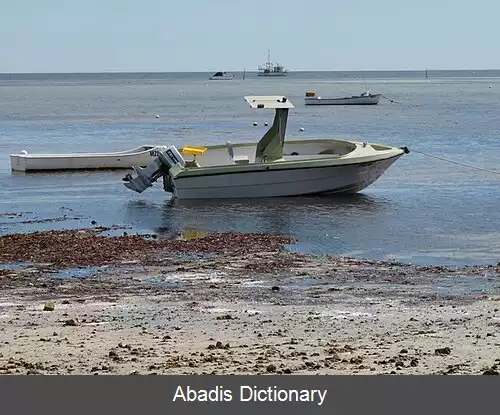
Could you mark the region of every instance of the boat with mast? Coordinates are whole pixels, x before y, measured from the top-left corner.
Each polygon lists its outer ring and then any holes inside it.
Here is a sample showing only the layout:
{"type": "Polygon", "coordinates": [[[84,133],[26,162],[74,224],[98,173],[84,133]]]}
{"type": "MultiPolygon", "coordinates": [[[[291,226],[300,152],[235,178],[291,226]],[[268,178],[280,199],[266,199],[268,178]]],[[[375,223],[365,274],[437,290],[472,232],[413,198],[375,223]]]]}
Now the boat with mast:
{"type": "Polygon", "coordinates": [[[258,68],[258,76],[286,76],[288,72],[288,70],[284,68],[284,66],[278,63],[273,63],[271,60],[271,56],[269,48],[268,51],[268,59],[266,63],[258,68]]]}

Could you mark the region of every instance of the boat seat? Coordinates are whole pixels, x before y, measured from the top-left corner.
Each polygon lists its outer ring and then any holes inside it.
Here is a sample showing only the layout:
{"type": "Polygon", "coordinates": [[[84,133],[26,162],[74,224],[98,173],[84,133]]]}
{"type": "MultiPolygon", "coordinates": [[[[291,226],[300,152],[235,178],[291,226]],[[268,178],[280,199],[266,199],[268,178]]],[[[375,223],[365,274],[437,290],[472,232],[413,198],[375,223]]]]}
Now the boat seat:
{"type": "Polygon", "coordinates": [[[189,146],[185,146],[182,151],[184,154],[195,155],[193,156],[202,155],[207,151],[207,148],[205,147],[194,146],[188,145],[189,146]]]}
{"type": "Polygon", "coordinates": [[[226,141],[226,144],[229,155],[233,161],[237,164],[243,165],[245,164],[249,164],[249,159],[247,155],[243,155],[235,156],[232,144],[228,141],[226,141]]]}

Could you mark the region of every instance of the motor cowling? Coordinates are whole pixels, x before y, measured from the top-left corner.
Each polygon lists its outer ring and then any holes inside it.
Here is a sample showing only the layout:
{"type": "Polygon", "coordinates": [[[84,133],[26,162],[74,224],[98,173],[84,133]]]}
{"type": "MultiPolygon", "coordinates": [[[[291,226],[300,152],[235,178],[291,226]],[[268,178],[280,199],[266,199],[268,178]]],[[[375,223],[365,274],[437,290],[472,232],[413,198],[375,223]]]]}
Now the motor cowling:
{"type": "Polygon", "coordinates": [[[170,146],[158,151],[158,154],[146,168],[142,168],[137,166],[133,166],[133,170],[138,175],[134,178],[129,172],[123,179],[125,181],[124,185],[128,188],[137,192],[141,193],[156,182],[160,176],[169,175],[170,181],[174,188],[173,179],[185,168],[185,160],[175,146],[170,146]]]}

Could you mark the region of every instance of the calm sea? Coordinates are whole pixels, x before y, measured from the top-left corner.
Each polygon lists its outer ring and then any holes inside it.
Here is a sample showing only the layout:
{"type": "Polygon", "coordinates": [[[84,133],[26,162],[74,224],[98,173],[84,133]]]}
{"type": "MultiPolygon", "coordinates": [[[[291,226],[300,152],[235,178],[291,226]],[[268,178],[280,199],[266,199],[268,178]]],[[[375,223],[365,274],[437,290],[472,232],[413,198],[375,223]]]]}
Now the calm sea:
{"type": "Polygon", "coordinates": [[[292,73],[286,78],[260,78],[254,73],[238,74],[233,81],[208,81],[210,73],[92,74],[0,74],[0,233],[26,232],[37,229],[87,227],[93,221],[102,226],[126,225],[140,232],[159,232],[166,236],[184,232],[224,231],[269,232],[296,236],[300,242],[291,249],[315,253],[341,254],[366,258],[391,259],[420,264],[488,264],[500,261],[500,176],[457,166],[413,152],[397,161],[376,183],[360,194],[347,197],[319,197],[213,202],[170,202],[160,183],[139,195],[124,187],[121,180],[125,172],[34,174],[15,174],[11,172],[9,154],[25,149],[31,152],[101,152],[125,150],[144,144],[183,145],[212,144],[258,140],[265,130],[263,123],[272,120],[272,112],[252,110],[243,100],[244,95],[285,94],[297,106],[290,114],[287,138],[337,137],[397,145],[485,168],[500,170],[500,71],[429,71],[427,80],[424,71],[410,72],[314,72],[292,73]],[[358,94],[366,89],[385,94],[379,105],[371,107],[305,107],[303,99],[305,91],[315,91],[322,97],[358,94]],[[25,212],[16,218],[4,214],[25,212]]]}

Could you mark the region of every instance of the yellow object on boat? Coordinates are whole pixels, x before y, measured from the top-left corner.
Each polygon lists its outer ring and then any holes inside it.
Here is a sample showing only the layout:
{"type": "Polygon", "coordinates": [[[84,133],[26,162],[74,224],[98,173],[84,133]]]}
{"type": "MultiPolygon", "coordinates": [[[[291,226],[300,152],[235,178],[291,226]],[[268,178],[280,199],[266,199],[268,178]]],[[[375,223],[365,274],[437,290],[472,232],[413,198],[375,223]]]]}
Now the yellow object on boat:
{"type": "Polygon", "coordinates": [[[204,153],[207,149],[206,147],[190,146],[185,146],[182,150],[182,152],[185,154],[198,155],[203,155],[204,153]]]}
{"type": "Polygon", "coordinates": [[[314,97],[316,95],[315,92],[306,92],[306,97],[314,97]]]}

